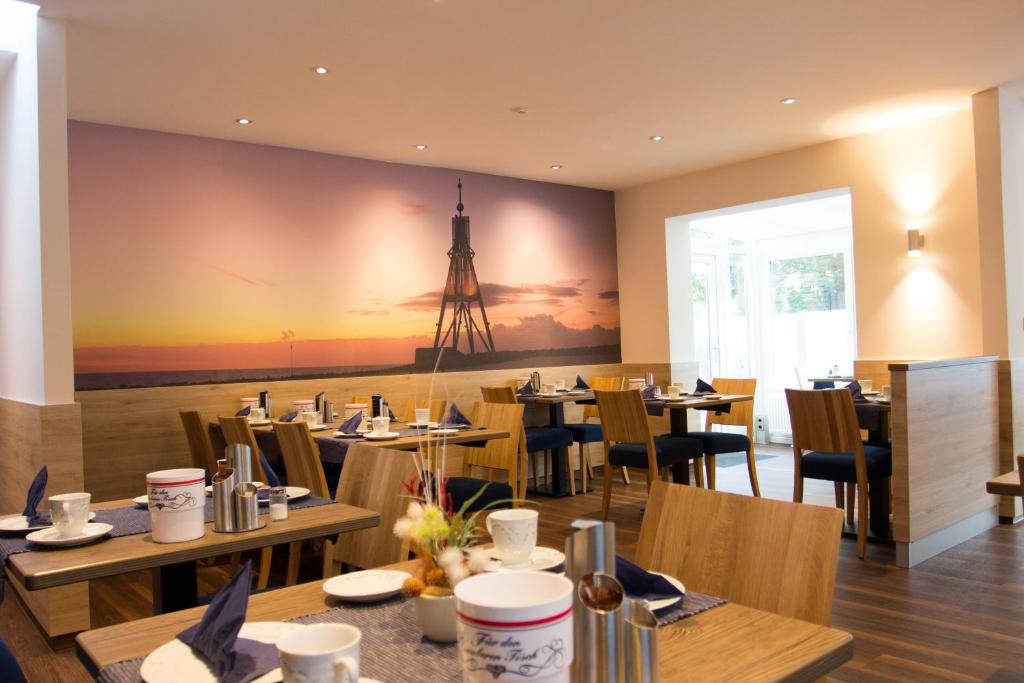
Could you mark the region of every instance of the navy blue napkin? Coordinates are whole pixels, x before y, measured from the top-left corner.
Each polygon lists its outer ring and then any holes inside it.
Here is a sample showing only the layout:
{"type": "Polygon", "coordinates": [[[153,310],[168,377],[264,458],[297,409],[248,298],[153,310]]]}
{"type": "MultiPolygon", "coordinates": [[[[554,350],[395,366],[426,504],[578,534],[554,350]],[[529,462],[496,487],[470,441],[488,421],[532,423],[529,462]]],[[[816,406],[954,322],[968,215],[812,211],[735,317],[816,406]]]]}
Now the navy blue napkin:
{"type": "Polygon", "coordinates": [[[394,421],[398,420],[397,419],[395,415],[391,409],[389,405],[388,408],[388,416],[390,420],[394,421]]]}
{"type": "Polygon", "coordinates": [[[447,417],[444,424],[445,427],[460,426],[467,426],[472,424],[470,420],[463,414],[455,403],[451,404],[447,417]]]}
{"type": "Polygon", "coordinates": [[[43,466],[37,473],[29,487],[26,499],[26,505],[22,513],[27,519],[30,525],[37,516],[37,507],[41,503],[48,481],[48,471],[46,466],[43,466]]]}
{"type": "Polygon", "coordinates": [[[717,393],[712,385],[698,378],[696,385],[695,394],[701,394],[710,393],[712,394],[717,393]]]}
{"type": "Polygon", "coordinates": [[[575,387],[576,389],[585,390],[589,390],[590,388],[589,386],[583,379],[580,375],[577,375],[575,387]]]}
{"type": "Polygon", "coordinates": [[[655,386],[648,386],[641,389],[641,394],[642,398],[647,399],[651,399],[655,398],[655,386]]]}
{"type": "Polygon", "coordinates": [[[259,459],[266,478],[266,484],[271,487],[281,486],[279,478],[274,471],[261,449],[259,452],[259,459]]]}
{"type": "Polygon", "coordinates": [[[858,381],[854,380],[845,387],[851,392],[853,400],[856,402],[861,402],[867,400],[863,393],[861,386],[858,381]]]}
{"type": "Polygon", "coordinates": [[[247,406],[243,408],[236,412],[235,417],[246,417],[250,415],[251,411],[251,405],[247,405],[247,406]]]}
{"type": "Polygon", "coordinates": [[[363,411],[360,411],[351,417],[345,420],[339,427],[339,431],[346,434],[352,434],[356,433],[358,428],[362,422],[363,416],[363,411]]]}
{"type": "Polygon", "coordinates": [[[279,421],[284,422],[291,422],[297,417],[298,413],[297,411],[293,411],[283,415],[279,417],[279,421]]]}
{"type": "Polygon", "coordinates": [[[684,594],[663,577],[649,572],[620,556],[616,556],[615,574],[616,578],[622,585],[629,597],[642,599],[650,601],[678,597],[684,594]]]}
{"type": "Polygon", "coordinates": [[[252,563],[250,559],[214,597],[199,623],[178,634],[179,639],[205,658],[222,683],[245,683],[265,674],[279,666],[279,656],[275,645],[238,637],[238,633],[245,621],[250,588],[252,563]]]}
{"type": "Polygon", "coordinates": [[[532,381],[526,381],[523,385],[516,393],[520,396],[533,396],[537,393],[533,386],[532,381]]]}

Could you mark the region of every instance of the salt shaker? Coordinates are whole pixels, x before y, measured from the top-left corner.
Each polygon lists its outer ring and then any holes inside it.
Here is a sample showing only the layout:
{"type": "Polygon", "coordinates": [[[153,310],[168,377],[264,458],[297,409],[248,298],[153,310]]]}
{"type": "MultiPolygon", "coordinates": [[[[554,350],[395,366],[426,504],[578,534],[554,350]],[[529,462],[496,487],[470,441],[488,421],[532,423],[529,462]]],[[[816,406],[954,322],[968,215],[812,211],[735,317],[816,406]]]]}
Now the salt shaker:
{"type": "Polygon", "coordinates": [[[269,516],[271,521],[282,521],[288,519],[288,512],[287,491],[285,487],[278,486],[270,488],[269,495],[269,516]]]}

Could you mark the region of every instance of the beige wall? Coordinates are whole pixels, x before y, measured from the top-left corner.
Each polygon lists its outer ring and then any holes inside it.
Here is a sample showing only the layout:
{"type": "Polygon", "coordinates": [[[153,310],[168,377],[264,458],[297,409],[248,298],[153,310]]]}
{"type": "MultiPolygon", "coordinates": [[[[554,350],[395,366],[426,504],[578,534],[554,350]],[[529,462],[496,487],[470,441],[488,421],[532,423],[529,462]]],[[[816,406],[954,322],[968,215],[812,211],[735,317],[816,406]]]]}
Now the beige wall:
{"type": "Polygon", "coordinates": [[[972,117],[970,109],[912,124],[651,183],[615,192],[623,363],[682,361],[669,355],[665,220],[675,216],[846,186],[852,195],[855,274],[859,358],[931,358],[975,355],[982,352],[980,263],[972,117]],[[924,253],[918,260],[906,257],[906,224],[917,223],[925,237],[924,253]]]}

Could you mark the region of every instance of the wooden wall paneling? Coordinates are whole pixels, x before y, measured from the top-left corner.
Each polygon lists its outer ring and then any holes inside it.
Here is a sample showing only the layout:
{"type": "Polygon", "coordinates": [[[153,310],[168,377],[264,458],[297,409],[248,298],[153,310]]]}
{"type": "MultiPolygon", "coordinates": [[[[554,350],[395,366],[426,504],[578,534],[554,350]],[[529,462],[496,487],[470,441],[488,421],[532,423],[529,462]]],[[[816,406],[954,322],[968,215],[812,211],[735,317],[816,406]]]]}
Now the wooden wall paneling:
{"type": "MultiPolygon", "coordinates": [[[[1016,469],[1016,455],[1024,452],[1024,359],[1000,359],[999,364],[999,420],[1000,468],[1002,474],[1016,469]]],[[[1022,517],[1022,498],[1014,496],[1001,496],[999,500],[999,513],[1000,521],[1010,523],[1022,517]]]]}

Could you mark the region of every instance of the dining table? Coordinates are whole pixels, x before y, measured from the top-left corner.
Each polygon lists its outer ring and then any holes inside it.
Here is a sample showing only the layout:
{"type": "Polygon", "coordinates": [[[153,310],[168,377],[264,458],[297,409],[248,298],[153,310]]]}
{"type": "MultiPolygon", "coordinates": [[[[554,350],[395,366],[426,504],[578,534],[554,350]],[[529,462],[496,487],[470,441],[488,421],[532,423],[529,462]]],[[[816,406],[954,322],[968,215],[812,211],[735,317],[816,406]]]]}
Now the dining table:
{"type": "MultiPolygon", "coordinates": [[[[310,496],[304,504],[301,499],[290,504],[287,520],[269,522],[261,529],[238,533],[214,532],[211,515],[201,538],[178,543],[156,543],[149,531],[107,538],[85,545],[63,548],[43,548],[10,554],[7,558],[7,574],[30,590],[45,589],[142,570],[153,570],[154,586],[153,594],[154,612],[161,613],[193,607],[199,603],[195,560],[297,541],[334,536],[338,534],[377,526],[381,520],[378,512],[310,496]]],[[[150,512],[129,499],[98,503],[91,506],[99,521],[109,515],[142,529],[146,527],[145,520],[150,512]]]]}
{"type": "MultiPolygon", "coordinates": [[[[536,407],[531,411],[534,415],[546,409],[546,417],[541,418],[547,427],[565,428],[565,405],[569,403],[593,404],[595,400],[592,391],[563,390],[552,394],[516,395],[517,400],[526,406],[529,412],[531,405],[536,407]]],[[[535,485],[527,490],[530,492],[553,497],[562,497],[570,495],[569,481],[565,475],[569,456],[569,446],[563,446],[553,450],[553,457],[551,477],[546,477],[544,485],[539,483],[539,477],[535,479],[535,485]]],[[[582,477],[577,491],[584,493],[590,491],[582,489],[582,477]]]]}
{"type": "MultiPolygon", "coordinates": [[[[816,681],[852,658],[853,636],[844,631],[729,602],[724,603],[660,628],[658,648],[661,680],[728,681],[774,681],[793,682],[816,681]]],[[[199,607],[80,633],[76,639],[76,655],[90,674],[104,681],[129,680],[112,674],[118,667],[135,664],[200,619],[207,607],[199,607]]],[[[249,596],[247,622],[299,620],[306,623],[347,621],[345,610],[380,610],[380,614],[400,612],[411,624],[414,605],[398,597],[380,606],[347,604],[325,593],[322,580],[249,596]]],[[[405,647],[405,654],[396,668],[400,673],[387,679],[391,683],[423,680],[422,672],[428,668],[423,658],[448,658],[443,662],[430,662],[435,667],[442,663],[449,671],[458,672],[456,644],[436,644],[418,635],[408,643],[378,644],[379,648],[405,647]]],[[[403,638],[396,623],[382,626],[387,638],[395,640],[403,638]]],[[[414,570],[415,561],[386,566],[381,569],[414,570]]],[[[370,615],[351,613],[353,621],[371,622],[370,615]]],[[[371,645],[365,637],[361,657],[366,662],[371,645]]]]}

